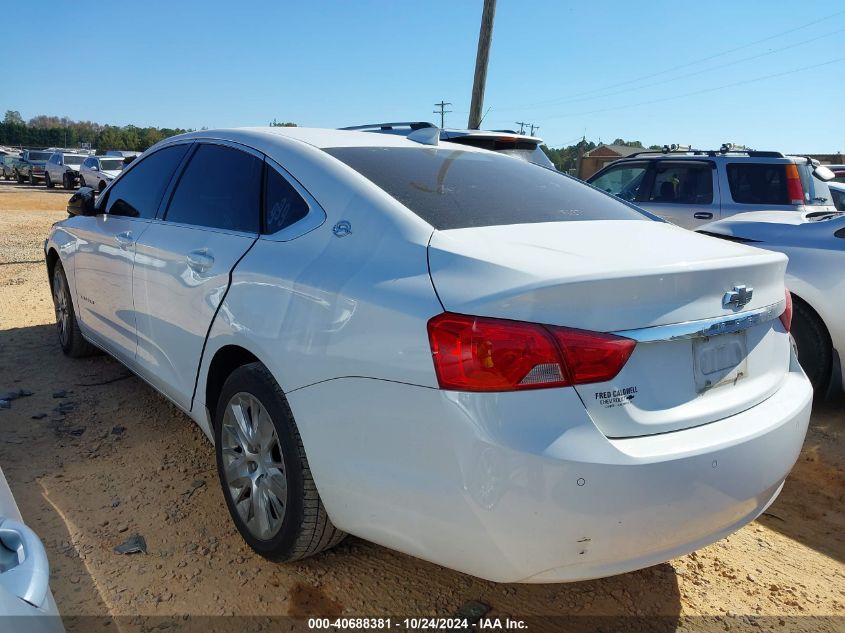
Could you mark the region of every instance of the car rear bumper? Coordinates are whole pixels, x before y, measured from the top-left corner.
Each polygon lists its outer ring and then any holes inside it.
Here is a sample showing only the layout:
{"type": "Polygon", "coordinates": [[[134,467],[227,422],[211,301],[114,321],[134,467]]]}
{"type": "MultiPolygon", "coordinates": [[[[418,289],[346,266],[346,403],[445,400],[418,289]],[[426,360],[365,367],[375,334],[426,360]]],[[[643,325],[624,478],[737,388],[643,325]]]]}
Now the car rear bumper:
{"type": "Polygon", "coordinates": [[[480,577],[501,582],[561,582],[613,575],[659,563],[716,541],[758,516],[776,497],[801,448],[809,420],[813,390],[794,358],[781,388],[766,401],[737,415],[698,427],[656,435],[615,440],[600,434],[572,389],[555,389],[499,394],[458,393],[361,378],[337,379],[290,392],[287,396],[301,432],[313,474],[330,517],[339,528],[375,542],[480,577]]]}

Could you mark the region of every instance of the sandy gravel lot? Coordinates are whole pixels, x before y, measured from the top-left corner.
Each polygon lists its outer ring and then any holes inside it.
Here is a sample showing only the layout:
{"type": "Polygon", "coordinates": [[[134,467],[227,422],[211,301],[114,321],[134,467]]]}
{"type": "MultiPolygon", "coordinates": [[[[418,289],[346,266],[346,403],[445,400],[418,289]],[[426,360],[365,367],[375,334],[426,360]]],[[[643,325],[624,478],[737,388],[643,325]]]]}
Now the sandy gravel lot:
{"type": "MultiPolygon", "coordinates": [[[[694,616],[707,615],[715,630],[757,627],[814,631],[845,631],[845,404],[838,402],[817,407],[803,453],[779,499],[763,517],[730,537],[700,551],[642,571],[601,580],[561,585],[500,585],[475,579],[351,537],[328,554],[291,565],[272,564],[251,553],[231,525],[216,477],[212,448],[191,421],[119,364],[105,356],[77,361],[63,357],[57,344],[41,244],[52,223],[65,217],[66,192],[4,182],[0,184],[0,392],[27,388],[35,395],[13,401],[10,410],[0,410],[0,462],[24,517],[44,540],[52,567],[51,586],[64,616],[99,615],[451,615],[471,599],[483,602],[498,616],[603,615],[663,616],[670,629],[694,630],[705,622],[694,616]],[[147,555],[120,556],[112,549],[134,532],[145,536],[147,555]],[[67,391],[64,398],[52,397],[59,390],[67,391]]],[[[533,625],[531,630],[562,630],[552,620],[533,625]]]]}

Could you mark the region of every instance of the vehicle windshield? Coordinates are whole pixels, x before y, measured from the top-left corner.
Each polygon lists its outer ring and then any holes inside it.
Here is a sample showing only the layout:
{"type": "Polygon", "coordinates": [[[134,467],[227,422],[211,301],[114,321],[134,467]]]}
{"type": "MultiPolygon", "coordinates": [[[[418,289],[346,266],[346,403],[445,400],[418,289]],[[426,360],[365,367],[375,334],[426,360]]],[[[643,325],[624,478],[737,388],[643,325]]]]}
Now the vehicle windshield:
{"type": "Polygon", "coordinates": [[[123,169],[124,163],[122,159],[100,159],[101,169],[110,171],[113,170],[115,171],[123,169]]]}
{"type": "Polygon", "coordinates": [[[29,152],[28,156],[28,160],[35,161],[44,161],[48,160],[52,156],[52,152],[29,152]]]}
{"type": "Polygon", "coordinates": [[[67,165],[81,165],[86,156],[71,154],[73,155],[64,155],[64,163],[67,165]]]}
{"type": "Polygon", "coordinates": [[[594,220],[650,220],[651,217],[564,174],[494,153],[430,147],[344,147],[325,149],[327,153],[342,161],[370,180],[436,229],[449,229],[530,223],[594,220]]]}

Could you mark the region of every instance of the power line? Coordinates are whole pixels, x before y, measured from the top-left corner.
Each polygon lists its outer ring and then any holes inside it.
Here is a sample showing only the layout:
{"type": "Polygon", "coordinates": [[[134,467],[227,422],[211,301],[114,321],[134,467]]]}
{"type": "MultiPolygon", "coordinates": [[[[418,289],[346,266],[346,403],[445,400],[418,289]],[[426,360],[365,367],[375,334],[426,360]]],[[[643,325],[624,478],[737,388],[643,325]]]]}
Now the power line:
{"type": "MultiPolygon", "coordinates": [[[[580,102],[609,97],[651,87],[665,85],[667,81],[676,81],[718,70],[798,47],[822,39],[845,32],[845,28],[785,46],[767,51],[715,66],[673,77],[667,80],[662,80],[638,86],[597,95],[577,98],[562,98],[555,100],[554,105],[564,105],[568,103],[580,102]]],[[[543,108],[547,106],[522,106],[524,107],[500,108],[504,110],[525,110],[543,108]]]]}
{"type": "Polygon", "coordinates": [[[515,124],[520,126],[519,133],[522,134],[524,133],[524,127],[531,124],[524,122],[515,122],[515,124]]]}
{"type": "Polygon", "coordinates": [[[531,125],[530,123],[530,136],[534,136],[534,134],[535,130],[539,130],[540,128],[540,126],[536,125],[532,123],[531,125]]]}
{"type": "Polygon", "coordinates": [[[441,100],[441,102],[433,104],[440,109],[432,112],[436,114],[440,114],[441,120],[441,124],[440,128],[443,129],[445,125],[445,114],[453,112],[450,110],[445,110],[445,106],[450,105],[454,105],[450,102],[445,102],[441,100]]]}
{"type": "Polygon", "coordinates": [[[622,86],[633,84],[707,61],[745,49],[783,36],[792,33],[845,14],[845,9],[790,29],[732,48],[721,51],[708,56],[677,65],[670,68],[645,75],[599,88],[572,94],[567,97],[561,97],[528,104],[521,107],[532,107],[540,105],[553,104],[558,102],[562,99],[568,99],[572,97],[578,97],[604,91],[622,86]]]}
{"type": "Polygon", "coordinates": [[[546,118],[560,118],[576,116],[582,116],[635,107],[684,98],[748,84],[754,83],[768,79],[780,77],[834,64],[845,61],[845,56],[831,60],[790,70],[749,79],[704,89],[636,103],[614,106],[606,108],[588,111],[547,116],[546,118]]]}

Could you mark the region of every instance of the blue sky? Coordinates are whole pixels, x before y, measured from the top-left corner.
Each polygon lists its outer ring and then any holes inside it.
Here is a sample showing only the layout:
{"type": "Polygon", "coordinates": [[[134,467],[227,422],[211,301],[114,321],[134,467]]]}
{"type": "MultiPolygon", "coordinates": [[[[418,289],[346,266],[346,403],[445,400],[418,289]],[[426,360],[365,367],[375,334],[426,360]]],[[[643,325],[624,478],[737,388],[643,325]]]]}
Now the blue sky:
{"type": "MultiPolygon", "coordinates": [[[[260,2],[147,0],[92,4],[90,13],[62,10],[63,3],[31,3],[25,11],[4,12],[4,50],[19,66],[0,75],[0,111],[19,110],[25,118],[46,114],[120,125],[202,127],[265,125],[274,118],[308,126],[329,127],[390,120],[436,120],[433,104],[441,99],[454,103],[446,127],[464,127],[467,121],[482,0],[411,2],[365,1],[260,2]]],[[[483,128],[513,128],[516,120],[534,122],[550,146],[568,145],[582,136],[610,141],[617,137],[661,144],[673,142],[711,148],[729,140],[758,148],[795,152],[845,152],[842,110],[845,105],[845,5],[819,0],[602,1],[594,2],[498,0],[490,62],[483,128]]]]}

